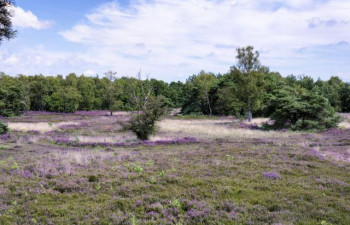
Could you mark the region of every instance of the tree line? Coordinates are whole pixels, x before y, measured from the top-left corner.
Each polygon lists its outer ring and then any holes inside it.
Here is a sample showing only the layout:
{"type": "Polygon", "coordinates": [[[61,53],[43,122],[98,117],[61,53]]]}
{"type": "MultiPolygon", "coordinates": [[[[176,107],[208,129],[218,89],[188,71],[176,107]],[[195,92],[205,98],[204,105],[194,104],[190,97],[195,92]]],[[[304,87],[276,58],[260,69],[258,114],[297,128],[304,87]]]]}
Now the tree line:
{"type": "Polygon", "coordinates": [[[174,82],[168,83],[154,79],[141,80],[137,78],[129,77],[122,77],[117,79],[115,72],[110,71],[101,77],[97,75],[93,77],[83,76],[85,75],[78,76],[72,73],[64,77],[60,75],[56,76],[51,76],[37,75],[29,76],[19,75],[15,77],[0,73],[0,115],[5,116],[19,116],[24,110],[61,112],[74,112],[78,110],[121,110],[130,111],[137,110],[131,100],[136,91],[141,91],[137,87],[142,83],[147,83],[147,85],[152,87],[152,95],[157,96],[161,95],[165,97],[169,106],[176,108],[181,106],[184,101],[183,97],[184,85],[182,82],[174,82]]]}
{"type": "MultiPolygon", "coordinates": [[[[132,99],[143,94],[140,85],[150,87],[150,95],[155,97],[162,96],[166,105],[171,108],[182,108],[182,114],[210,115],[232,115],[236,117],[246,117],[250,120],[258,116],[274,118],[281,127],[289,123],[297,129],[301,127],[310,128],[321,125],[312,121],[328,118],[329,123],[334,122],[334,112],[350,112],[350,84],[342,81],[339,77],[331,77],[328,81],[316,80],[308,76],[298,76],[290,75],[284,78],[277,72],[270,71],[268,67],[260,65],[259,54],[253,47],[237,48],[237,64],[231,67],[226,74],[218,74],[202,71],[195,75],[190,76],[185,82],[173,82],[169,83],[155,79],[148,79],[142,80],[135,77],[117,77],[116,72],[110,71],[101,76],[90,77],[82,75],[78,76],[72,73],[64,77],[61,75],[53,76],[35,75],[31,76],[19,75],[15,77],[0,73],[0,116],[17,116],[26,110],[60,112],[74,112],[78,110],[110,110],[111,114],[115,110],[135,111],[139,109],[132,99]]],[[[325,128],[330,125],[322,123],[325,128]]]]}

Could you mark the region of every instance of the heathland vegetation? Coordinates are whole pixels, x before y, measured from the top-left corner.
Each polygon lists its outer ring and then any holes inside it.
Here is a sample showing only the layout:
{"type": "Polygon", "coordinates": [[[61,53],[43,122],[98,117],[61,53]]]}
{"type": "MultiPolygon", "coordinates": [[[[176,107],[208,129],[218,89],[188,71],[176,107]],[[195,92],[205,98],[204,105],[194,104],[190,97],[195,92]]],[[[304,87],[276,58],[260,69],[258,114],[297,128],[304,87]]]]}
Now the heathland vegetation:
{"type": "MultiPolygon", "coordinates": [[[[186,82],[166,82],[154,79],[141,79],[141,73],[137,78],[118,76],[116,72],[110,71],[101,76],[90,77],[73,73],[66,76],[25,75],[11,76],[0,74],[0,131],[0,224],[94,224],[98,225],[119,224],[131,225],[144,224],[214,224],[265,225],[348,225],[350,220],[350,115],[350,84],[332,76],[328,81],[314,80],[307,76],[291,76],[284,77],[260,64],[258,52],[249,46],[237,49],[237,63],[225,74],[215,74],[202,71],[189,77],[186,82]],[[168,113],[173,107],[180,116],[168,113]]],[[[15,35],[9,19],[8,5],[13,3],[9,0],[0,0],[0,42],[15,35]]]]}

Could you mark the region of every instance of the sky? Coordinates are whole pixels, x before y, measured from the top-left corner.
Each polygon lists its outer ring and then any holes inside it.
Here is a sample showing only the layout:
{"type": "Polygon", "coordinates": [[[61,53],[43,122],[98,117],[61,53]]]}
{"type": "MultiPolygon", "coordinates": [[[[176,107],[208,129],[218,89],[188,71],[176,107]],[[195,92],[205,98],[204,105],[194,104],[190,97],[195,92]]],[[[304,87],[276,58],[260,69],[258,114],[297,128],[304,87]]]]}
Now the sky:
{"type": "Polygon", "coordinates": [[[251,45],[260,53],[260,61],[272,71],[278,71],[284,76],[291,75],[306,75],[326,80],[333,76],[337,76],[350,83],[350,0],[175,0],[121,0],[117,1],[101,0],[16,0],[16,5],[13,9],[13,25],[18,32],[16,38],[3,42],[0,46],[0,71],[10,75],[24,74],[65,75],[73,72],[79,75],[83,74],[89,76],[101,75],[110,70],[118,72],[118,76],[135,76],[140,70],[149,77],[169,81],[186,80],[190,75],[197,74],[202,70],[215,73],[226,73],[236,62],[236,48],[251,45]]]}

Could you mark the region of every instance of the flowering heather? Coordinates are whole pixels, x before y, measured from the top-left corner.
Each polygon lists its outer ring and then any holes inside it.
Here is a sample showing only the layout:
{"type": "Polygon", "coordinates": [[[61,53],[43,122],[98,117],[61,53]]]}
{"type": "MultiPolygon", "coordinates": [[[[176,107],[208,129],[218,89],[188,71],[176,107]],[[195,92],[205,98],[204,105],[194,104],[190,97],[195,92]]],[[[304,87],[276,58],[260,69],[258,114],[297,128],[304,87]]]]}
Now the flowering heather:
{"type": "Polygon", "coordinates": [[[311,148],[310,151],[310,155],[318,158],[322,160],[324,160],[327,158],[321,154],[320,151],[315,148],[311,148]]]}
{"type": "MultiPolygon", "coordinates": [[[[74,115],[85,116],[93,116],[91,117],[98,116],[110,116],[110,112],[106,110],[95,110],[93,111],[78,111],[74,113],[74,115]]],[[[130,112],[116,111],[118,112],[113,112],[113,116],[111,117],[121,117],[130,116],[130,114],[136,113],[134,112],[130,112]]]]}
{"type": "Polygon", "coordinates": [[[61,113],[56,112],[40,111],[25,111],[23,114],[23,116],[41,116],[46,115],[44,116],[60,115],[61,113]]]}
{"type": "Polygon", "coordinates": [[[78,146],[83,147],[132,147],[145,145],[146,146],[166,145],[185,144],[192,143],[196,143],[197,139],[196,138],[188,137],[171,140],[167,140],[147,141],[125,142],[117,142],[113,143],[109,142],[80,142],[79,139],[73,139],[67,136],[62,136],[58,137],[54,137],[53,139],[54,143],[62,145],[78,146]]]}
{"type": "Polygon", "coordinates": [[[6,141],[0,141],[0,224],[183,224],[253,224],[331,224],[348,225],[350,220],[349,208],[350,202],[349,188],[350,158],[350,130],[331,130],[319,133],[271,132],[238,127],[239,122],[229,118],[179,120],[171,117],[160,123],[158,133],[148,141],[138,141],[133,134],[124,131],[117,123],[122,120],[126,120],[131,117],[117,111],[113,117],[101,115],[108,112],[80,112],[76,114],[34,113],[29,115],[13,118],[7,118],[5,122],[59,124],[55,132],[36,134],[28,129],[29,133],[13,131],[10,135],[3,136],[6,141]],[[341,160],[334,160],[335,153],[342,156],[341,160]],[[317,160],[322,155],[328,160],[317,160]],[[64,126],[58,122],[67,122],[64,126]]]}
{"type": "Polygon", "coordinates": [[[78,124],[70,124],[60,125],[58,128],[63,130],[68,129],[77,129],[88,126],[89,123],[87,122],[81,122],[78,124]]]}
{"type": "Polygon", "coordinates": [[[1,140],[5,141],[10,139],[11,138],[10,134],[4,134],[0,135],[0,140],[1,140]]]}
{"type": "Polygon", "coordinates": [[[188,202],[187,202],[186,206],[187,210],[186,215],[187,220],[193,222],[204,222],[210,215],[212,211],[212,208],[206,203],[208,202],[202,201],[193,200],[188,202]]]}
{"type": "Polygon", "coordinates": [[[35,130],[30,130],[26,132],[29,134],[38,135],[41,133],[39,131],[35,130]]]}
{"type": "Polygon", "coordinates": [[[275,172],[264,172],[263,175],[264,178],[273,179],[281,179],[281,178],[280,174],[279,174],[275,172]]]}
{"type": "Polygon", "coordinates": [[[105,111],[99,110],[95,110],[93,111],[78,111],[74,113],[74,115],[85,116],[107,116],[111,113],[109,111],[103,110],[105,111]]]}
{"type": "Polygon", "coordinates": [[[32,172],[28,171],[30,170],[26,170],[24,171],[23,171],[22,175],[24,176],[22,177],[28,178],[32,178],[33,176],[32,172]]]}

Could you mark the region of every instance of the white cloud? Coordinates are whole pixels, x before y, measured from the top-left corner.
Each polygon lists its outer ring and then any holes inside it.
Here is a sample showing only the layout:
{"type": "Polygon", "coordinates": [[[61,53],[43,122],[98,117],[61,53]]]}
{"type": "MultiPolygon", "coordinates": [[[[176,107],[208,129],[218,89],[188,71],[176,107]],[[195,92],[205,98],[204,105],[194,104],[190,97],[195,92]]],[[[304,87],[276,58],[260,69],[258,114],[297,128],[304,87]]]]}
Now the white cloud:
{"type": "Polygon", "coordinates": [[[97,65],[93,62],[85,60],[84,57],[74,53],[62,52],[52,52],[46,49],[41,46],[37,46],[30,48],[24,48],[19,51],[15,51],[9,50],[0,52],[0,71],[5,73],[14,75],[19,74],[24,74],[31,75],[36,74],[55,75],[59,74],[66,75],[70,73],[74,72],[78,74],[89,73],[85,75],[94,75],[93,70],[97,68],[102,69],[97,65]]]}
{"type": "Polygon", "coordinates": [[[297,68],[298,62],[306,59],[295,50],[305,47],[325,45],[342,41],[350,41],[350,24],[345,21],[350,21],[350,1],[335,0],[321,3],[310,0],[267,0],[263,1],[247,0],[223,0],[219,1],[205,0],[156,0],[150,1],[138,0],[132,2],[128,7],[121,6],[116,2],[105,4],[86,16],[86,20],[71,29],[60,33],[69,41],[85,44],[88,50],[86,57],[100,64],[109,65],[114,65],[116,70],[126,72],[136,68],[144,68],[152,74],[187,74],[196,73],[202,69],[210,70],[216,72],[226,72],[234,62],[234,47],[239,46],[252,45],[262,52],[262,59],[276,67],[286,64],[294,64],[297,68]],[[268,7],[261,9],[263,4],[268,7]],[[325,26],[314,26],[320,24],[325,26]]]}
{"type": "Polygon", "coordinates": [[[31,28],[39,30],[46,29],[52,26],[52,22],[47,20],[42,20],[44,21],[39,20],[37,16],[30,11],[26,11],[23,9],[19,7],[12,7],[13,13],[14,11],[14,16],[12,20],[14,25],[14,26],[22,28],[31,28]]]}

